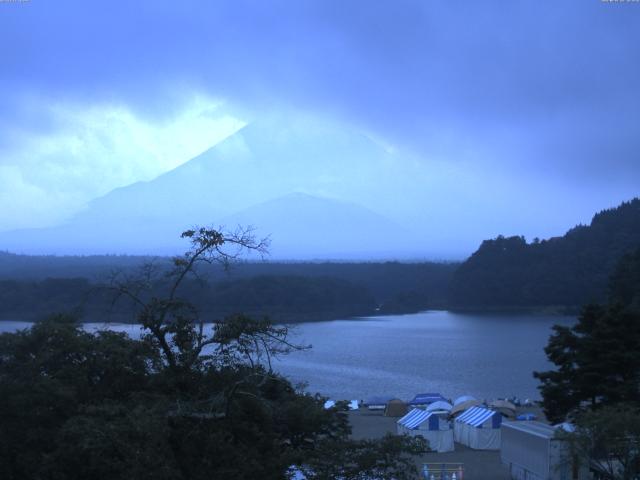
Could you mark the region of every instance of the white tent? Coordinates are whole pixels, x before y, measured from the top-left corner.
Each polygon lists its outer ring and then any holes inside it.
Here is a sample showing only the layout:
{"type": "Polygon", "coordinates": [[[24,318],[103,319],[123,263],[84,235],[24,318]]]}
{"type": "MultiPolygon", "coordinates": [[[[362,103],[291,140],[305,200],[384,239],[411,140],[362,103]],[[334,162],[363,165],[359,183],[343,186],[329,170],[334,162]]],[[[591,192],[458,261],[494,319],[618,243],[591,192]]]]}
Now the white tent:
{"type": "Polygon", "coordinates": [[[445,401],[437,401],[433,403],[431,403],[428,407],[427,405],[426,411],[433,412],[439,411],[443,411],[448,413],[452,410],[453,406],[447,402],[445,401]]]}
{"type": "Polygon", "coordinates": [[[324,409],[329,409],[335,407],[336,403],[335,401],[331,400],[326,400],[324,403],[324,409]]]}
{"type": "Polygon", "coordinates": [[[500,428],[502,420],[502,415],[498,412],[479,407],[472,407],[456,418],[454,422],[454,435],[455,441],[474,449],[487,450],[498,450],[500,447],[500,428]]]}
{"type": "Polygon", "coordinates": [[[419,409],[413,409],[406,415],[397,421],[397,433],[413,436],[423,436],[429,443],[429,449],[439,452],[445,452],[454,451],[453,433],[449,422],[439,414],[419,409]]]}

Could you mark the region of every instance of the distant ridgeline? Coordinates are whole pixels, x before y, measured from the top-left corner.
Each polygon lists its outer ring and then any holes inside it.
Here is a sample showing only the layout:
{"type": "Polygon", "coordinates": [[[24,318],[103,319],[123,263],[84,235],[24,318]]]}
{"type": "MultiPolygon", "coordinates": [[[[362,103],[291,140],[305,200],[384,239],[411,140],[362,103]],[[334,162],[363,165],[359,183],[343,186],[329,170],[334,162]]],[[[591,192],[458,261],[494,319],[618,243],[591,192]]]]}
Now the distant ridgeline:
{"type": "Polygon", "coordinates": [[[562,237],[527,243],[523,237],[502,237],[484,241],[478,250],[458,268],[453,277],[450,289],[449,302],[453,308],[476,308],[487,309],[541,307],[575,307],[591,302],[602,302],[606,299],[610,276],[622,257],[640,247],[640,200],[636,198],[615,208],[602,211],[594,216],[589,226],[580,225],[570,230],[562,237]]]}
{"type": "MultiPolygon", "coordinates": [[[[275,321],[292,322],[335,319],[384,313],[408,313],[430,308],[441,308],[445,306],[448,286],[457,264],[429,263],[242,263],[235,265],[226,273],[218,266],[202,272],[209,282],[189,282],[179,294],[198,307],[204,318],[213,319],[240,312],[257,317],[267,315],[275,321]]],[[[36,257],[0,253],[0,319],[33,320],[53,312],[78,311],[86,321],[135,321],[133,311],[127,303],[111,304],[113,296],[106,288],[108,273],[117,269],[130,273],[150,258],[118,256],[72,257],[36,257]]],[[[161,264],[167,259],[160,259],[155,262],[161,264]]]]}

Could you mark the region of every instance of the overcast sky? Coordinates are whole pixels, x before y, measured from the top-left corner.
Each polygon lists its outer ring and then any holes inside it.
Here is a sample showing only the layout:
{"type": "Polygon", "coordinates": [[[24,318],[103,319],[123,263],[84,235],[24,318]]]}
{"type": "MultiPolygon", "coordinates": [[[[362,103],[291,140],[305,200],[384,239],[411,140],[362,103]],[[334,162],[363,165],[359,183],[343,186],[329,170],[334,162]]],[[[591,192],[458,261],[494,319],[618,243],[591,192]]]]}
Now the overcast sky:
{"type": "Polygon", "coordinates": [[[480,179],[469,198],[493,198],[505,225],[500,233],[520,233],[523,215],[531,217],[531,231],[543,236],[562,233],[563,228],[589,219],[596,210],[614,205],[639,193],[640,177],[640,2],[566,1],[344,1],[63,1],[0,1],[0,203],[0,230],[56,224],[73,214],[90,199],[137,180],[147,180],[182,163],[249,122],[269,112],[297,111],[353,124],[396,150],[409,152],[439,175],[439,195],[457,184],[461,170],[480,179]],[[516,197],[507,207],[501,189],[516,197]]]}

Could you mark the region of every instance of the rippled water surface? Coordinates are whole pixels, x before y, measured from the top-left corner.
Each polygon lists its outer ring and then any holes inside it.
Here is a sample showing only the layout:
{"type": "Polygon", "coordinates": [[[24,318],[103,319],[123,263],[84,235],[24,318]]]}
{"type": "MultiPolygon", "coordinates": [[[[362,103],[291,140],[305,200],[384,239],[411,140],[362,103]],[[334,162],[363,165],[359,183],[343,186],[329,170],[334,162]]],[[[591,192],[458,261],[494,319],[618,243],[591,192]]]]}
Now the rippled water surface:
{"type": "Polygon", "coordinates": [[[516,395],[522,398],[539,398],[536,381],[532,376],[532,371],[550,368],[543,350],[547,342],[553,324],[571,325],[576,319],[567,317],[532,315],[475,315],[437,311],[409,315],[377,317],[363,319],[305,324],[295,327],[295,338],[301,343],[307,342],[313,344],[313,350],[293,354],[279,362],[278,369],[295,381],[307,380],[311,391],[317,391],[334,398],[363,398],[370,395],[386,394],[410,399],[416,392],[439,392],[450,399],[463,394],[471,394],[482,399],[516,395]]]}
{"type": "MultiPolygon", "coordinates": [[[[521,398],[539,398],[532,372],[549,368],[543,349],[547,342],[553,324],[570,325],[575,318],[536,315],[459,314],[443,311],[435,311],[409,315],[376,317],[303,324],[294,327],[294,340],[299,343],[310,343],[313,347],[310,351],[296,352],[278,361],[275,367],[295,382],[307,381],[310,391],[341,399],[355,399],[380,394],[409,398],[418,392],[439,392],[450,398],[465,394],[471,394],[481,399],[516,395],[521,398]]],[[[30,326],[28,322],[0,322],[0,331],[12,331],[30,326]]],[[[109,328],[127,332],[133,336],[139,335],[139,327],[134,325],[110,325],[109,328]]],[[[102,328],[105,324],[85,324],[88,329],[102,328]]]]}

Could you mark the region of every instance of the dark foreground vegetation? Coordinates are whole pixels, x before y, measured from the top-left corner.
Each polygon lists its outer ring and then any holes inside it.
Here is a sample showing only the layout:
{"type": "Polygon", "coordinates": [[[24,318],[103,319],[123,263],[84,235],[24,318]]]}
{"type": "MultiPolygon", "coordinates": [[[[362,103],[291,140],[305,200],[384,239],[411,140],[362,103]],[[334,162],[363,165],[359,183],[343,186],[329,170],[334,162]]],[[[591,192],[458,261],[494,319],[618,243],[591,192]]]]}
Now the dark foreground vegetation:
{"type": "Polygon", "coordinates": [[[540,390],[546,415],[552,422],[573,421],[578,425],[575,432],[565,435],[571,443],[574,455],[591,464],[609,479],[636,479],[640,473],[640,363],[640,247],[621,259],[610,280],[609,298],[607,304],[591,304],[584,307],[577,323],[572,327],[556,326],[545,350],[550,361],[557,367],[553,370],[533,373],[541,382],[540,390]]]}
{"type": "Polygon", "coordinates": [[[636,198],[613,209],[603,211],[595,215],[589,226],[578,226],[570,230],[562,237],[527,243],[523,237],[499,237],[493,240],[484,241],[478,250],[456,270],[451,283],[450,305],[456,308],[496,309],[514,307],[578,307],[587,303],[598,303],[606,301],[608,280],[620,258],[640,245],[640,199],[636,198]]]}
{"type": "Polygon", "coordinates": [[[287,327],[275,327],[268,321],[239,314],[205,327],[205,317],[183,295],[183,283],[194,276],[199,265],[231,259],[223,248],[261,249],[251,236],[223,235],[213,230],[202,230],[185,232],[193,247],[185,256],[175,258],[171,272],[143,269],[139,274],[115,277],[109,286],[115,299],[135,304],[136,321],[142,324],[145,333],[140,340],[133,340],[122,334],[108,331],[86,333],[72,316],[54,315],[22,332],[0,335],[0,477],[4,480],[51,479],[288,479],[293,465],[310,479],[415,478],[417,471],[411,455],[426,450],[424,441],[389,436],[379,441],[351,441],[347,419],[342,405],[325,411],[322,398],[302,392],[271,369],[271,358],[305,347],[289,342],[287,327]],[[158,286],[159,277],[164,279],[162,291],[158,286]]]}

